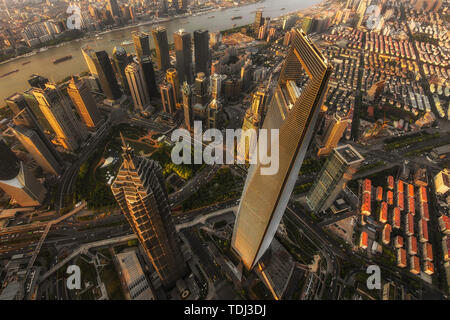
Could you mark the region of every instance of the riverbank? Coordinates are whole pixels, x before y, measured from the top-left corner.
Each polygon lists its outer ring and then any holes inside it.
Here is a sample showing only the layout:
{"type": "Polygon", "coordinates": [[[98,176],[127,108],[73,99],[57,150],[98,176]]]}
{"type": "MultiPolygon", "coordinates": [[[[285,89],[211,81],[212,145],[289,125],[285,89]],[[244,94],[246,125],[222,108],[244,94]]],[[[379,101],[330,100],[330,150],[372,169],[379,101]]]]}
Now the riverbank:
{"type": "MultiPolygon", "coordinates": [[[[254,22],[255,12],[264,6],[264,16],[274,19],[299,12],[307,14],[320,12],[320,8],[315,9],[321,0],[264,0],[264,2],[242,5],[238,8],[234,7],[206,11],[191,15],[172,17],[170,21],[151,19],[135,24],[104,31],[86,34],[81,38],[68,42],[61,43],[42,52],[33,53],[14,58],[14,60],[7,63],[0,64],[0,75],[19,68],[20,71],[1,80],[0,93],[0,101],[16,92],[21,92],[29,88],[28,81],[31,74],[39,74],[55,82],[59,79],[63,79],[73,74],[77,74],[86,69],[86,63],[80,49],[84,45],[89,45],[95,50],[104,50],[109,54],[125,40],[130,40],[132,31],[137,30],[151,34],[151,30],[157,26],[164,26],[167,30],[169,44],[173,42],[173,34],[181,28],[191,33],[199,29],[206,29],[212,32],[218,32],[232,28],[236,21],[231,19],[235,16],[243,16],[242,20],[239,20],[238,25],[248,25],[254,22]],[[72,59],[60,65],[55,65],[51,62],[56,58],[67,56],[72,55],[72,59]],[[23,65],[23,61],[28,63],[23,65]]],[[[153,37],[149,36],[150,46],[154,48],[153,37]]],[[[126,48],[127,52],[134,53],[132,45],[126,48]]]]}
{"type": "Polygon", "coordinates": [[[228,9],[250,5],[264,1],[260,0],[250,3],[239,4],[229,7],[217,7],[197,13],[192,14],[186,13],[182,15],[177,15],[172,17],[162,18],[156,18],[152,21],[148,21],[131,24],[125,26],[113,28],[106,30],[98,32],[84,32],[85,36],[81,38],[71,40],[62,42],[55,45],[45,46],[22,55],[14,57],[4,61],[0,61],[0,65],[2,65],[38,54],[40,53],[42,48],[45,48],[45,51],[49,49],[55,48],[72,43],[73,42],[87,40],[103,35],[113,32],[144,26],[163,23],[166,22],[170,22],[186,18],[193,16],[198,16],[205,15],[209,13],[218,11],[228,9]]]}

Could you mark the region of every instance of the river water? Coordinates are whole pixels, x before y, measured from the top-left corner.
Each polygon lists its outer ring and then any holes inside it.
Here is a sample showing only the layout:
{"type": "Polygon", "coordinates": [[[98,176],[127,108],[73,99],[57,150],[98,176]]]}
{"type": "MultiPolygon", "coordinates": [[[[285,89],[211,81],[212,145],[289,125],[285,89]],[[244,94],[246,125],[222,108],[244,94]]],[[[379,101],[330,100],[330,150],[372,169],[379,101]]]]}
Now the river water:
{"type": "MultiPolygon", "coordinates": [[[[56,47],[50,48],[46,51],[38,53],[30,57],[25,57],[0,65],[0,75],[19,68],[19,71],[0,79],[0,106],[5,98],[16,92],[20,92],[29,88],[27,81],[32,73],[36,73],[44,76],[53,81],[58,81],[70,75],[80,73],[88,70],[81,52],[81,46],[88,44],[95,50],[106,50],[110,55],[115,46],[119,46],[124,40],[131,40],[131,32],[135,30],[149,32],[159,24],[167,29],[169,42],[172,42],[172,34],[181,28],[189,32],[201,29],[208,29],[211,33],[231,28],[234,24],[245,25],[254,22],[255,10],[263,7],[263,16],[273,18],[310,7],[321,2],[320,0],[266,0],[259,3],[207,13],[203,15],[186,17],[156,24],[151,24],[131,27],[102,34],[97,37],[75,41],[56,47]],[[52,64],[53,59],[61,57],[72,54],[72,59],[58,64],[52,64]],[[242,19],[230,20],[235,16],[242,16],[242,19]],[[31,63],[22,64],[27,61],[31,63]]],[[[134,45],[124,45],[126,52],[134,52],[134,45]]],[[[152,48],[153,46],[152,35],[149,36],[152,48]]]]}

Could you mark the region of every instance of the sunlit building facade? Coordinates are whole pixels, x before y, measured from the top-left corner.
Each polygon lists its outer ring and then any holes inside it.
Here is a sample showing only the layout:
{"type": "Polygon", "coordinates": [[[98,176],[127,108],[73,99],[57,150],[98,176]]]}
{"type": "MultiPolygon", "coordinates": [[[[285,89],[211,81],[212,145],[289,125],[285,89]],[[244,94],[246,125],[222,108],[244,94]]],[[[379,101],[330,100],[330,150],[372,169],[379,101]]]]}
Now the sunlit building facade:
{"type": "Polygon", "coordinates": [[[176,281],[185,274],[185,265],[178,241],[172,217],[161,166],[155,161],[135,156],[133,151],[123,140],[122,155],[123,161],[116,178],[111,187],[113,193],[120,207],[138,238],[161,281],[162,285],[168,288],[173,287],[176,281]]]}
{"type": "MultiPolygon", "coordinates": [[[[316,123],[322,102],[326,93],[328,81],[332,68],[318,49],[301,30],[295,30],[289,52],[282,68],[277,87],[271,100],[262,128],[269,131],[268,136],[270,137],[272,129],[279,129],[279,165],[278,172],[272,175],[261,175],[261,169],[268,166],[263,164],[259,161],[255,164],[251,165],[249,171],[242,195],[236,219],[232,240],[232,248],[237,252],[246,268],[252,269],[268,248],[274,236],[285,210],[292,192],[316,123]]],[[[267,148],[271,153],[271,144],[269,140],[267,148]]]]}

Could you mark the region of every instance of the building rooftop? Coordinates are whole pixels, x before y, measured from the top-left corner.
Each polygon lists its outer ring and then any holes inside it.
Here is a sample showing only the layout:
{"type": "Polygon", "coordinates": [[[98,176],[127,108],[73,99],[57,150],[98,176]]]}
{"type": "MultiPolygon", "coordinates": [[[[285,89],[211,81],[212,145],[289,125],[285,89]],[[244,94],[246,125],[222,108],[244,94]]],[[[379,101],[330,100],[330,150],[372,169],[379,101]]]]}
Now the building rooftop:
{"type": "Polygon", "coordinates": [[[341,157],[346,163],[346,164],[350,165],[358,163],[364,161],[364,158],[350,145],[344,145],[338,147],[334,149],[336,153],[338,153],[341,157]]]}

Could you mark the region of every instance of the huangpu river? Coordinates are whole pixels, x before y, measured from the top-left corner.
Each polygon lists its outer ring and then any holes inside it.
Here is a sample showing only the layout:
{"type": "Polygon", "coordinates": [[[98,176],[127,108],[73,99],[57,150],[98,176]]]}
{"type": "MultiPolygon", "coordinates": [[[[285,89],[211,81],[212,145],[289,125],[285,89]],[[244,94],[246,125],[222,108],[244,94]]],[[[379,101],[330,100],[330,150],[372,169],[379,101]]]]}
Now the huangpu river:
{"type": "MultiPolygon", "coordinates": [[[[21,92],[29,88],[28,81],[30,75],[36,73],[46,77],[52,81],[57,81],[73,74],[77,74],[88,70],[81,52],[81,46],[88,44],[95,50],[105,50],[111,55],[114,46],[120,46],[123,41],[131,40],[131,32],[137,30],[144,32],[149,32],[157,26],[163,26],[167,29],[169,42],[172,42],[172,34],[181,28],[189,32],[204,28],[211,32],[215,32],[232,28],[234,24],[238,26],[253,23],[256,9],[263,9],[263,16],[273,18],[293,12],[308,8],[321,2],[321,0],[266,0],[259,3],[215,11],[201,15],[178,18],[164,22],[128,27],[103,33],[89,38],[72,41],[49,49],[29,57],[20,58],[0,65],[0,75],[18,69],[19,71],[4,77],[0,79],[0,106],[3,105],[3,100],[15,92],[21,92]],[[72,54],[72,59],[58,64],[53,64],[53,59],[62,57],[72,54]],[[231,20],[235,16],[242,16],[242,19],[231,20]]],[[[122,45],[127,52],[134,52],[134,45],[122,45]]],[[[152,36],[150,35],[151,48],[154,48],[152,36]]]]}

